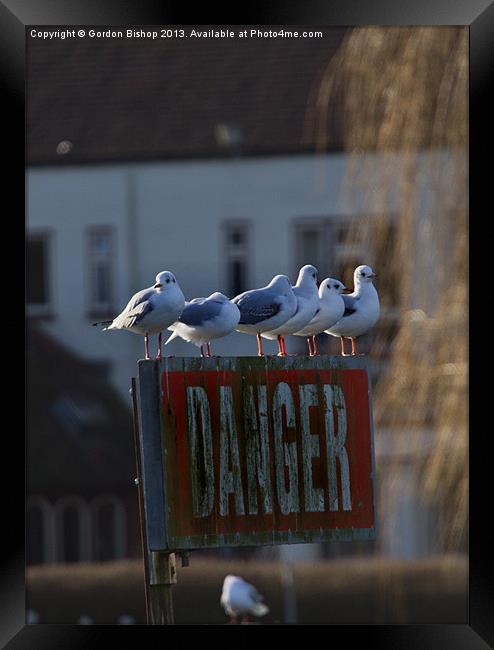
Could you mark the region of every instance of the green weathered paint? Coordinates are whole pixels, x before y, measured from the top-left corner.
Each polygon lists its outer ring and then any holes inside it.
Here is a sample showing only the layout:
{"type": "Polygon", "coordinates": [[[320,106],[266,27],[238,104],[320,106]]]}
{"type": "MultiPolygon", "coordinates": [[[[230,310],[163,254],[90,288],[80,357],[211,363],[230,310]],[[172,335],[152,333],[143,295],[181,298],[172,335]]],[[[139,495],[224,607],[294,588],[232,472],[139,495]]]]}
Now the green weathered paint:
{"type": "MultiPolygon", "coordinates": [[[[226,546],[249,546],[323,542],[328,541],[328,530],[314,530],[301,533],[288,531],[276,531],[272,533],[262,532],[251,532],[247,534],[238,533],[232,534],[198,535],[177,537],[172,539],[172,551],[185,550],[197,550],[203,548],[220,548],[226,546]]],[[[367,541],[375,539],[375,527],[363,529],[359,528],[339,529],[332,529],[330,541],[367,541]]]]}

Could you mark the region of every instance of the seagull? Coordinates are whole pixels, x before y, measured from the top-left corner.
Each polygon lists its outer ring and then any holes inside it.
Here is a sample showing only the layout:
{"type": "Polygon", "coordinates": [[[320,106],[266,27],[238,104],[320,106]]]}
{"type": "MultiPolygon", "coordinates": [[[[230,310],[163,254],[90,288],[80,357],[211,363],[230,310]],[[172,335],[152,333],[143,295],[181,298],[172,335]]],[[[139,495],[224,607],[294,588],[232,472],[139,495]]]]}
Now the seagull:
{"type": "Polygon", "coordinates": [[[255,587],[242,579],[240,576],[230,575],[225,576],[220,602],[226,612],[230,617],[231,623],[235,623],[239,615],[243,615],[243,622],[247,622],[249,614],[256,616],[264,616],[269,612],[269,608],[263,602],[263,596],[257,591],[255,587]]]}
{"type": "Polygon", "coordinates": [[[308,324],[314,316],[318,307],[317,269],[311,265],[305,265],[300,269],[296,284],[292,288],[297,300],[297,308],[293,315],[285,322],[282,325],[265,332],[261,335],[265,338],[278,340],[279,351],[278,356],[286,356],[286,352],[284,336],[293,334],[308,324]]]}
{"type": "Polygon", "coordinates": [[[359,265],[354,272],[354,293],[342,295],[346,307],[342,318],[337,323],[324,331],[328,334],[341,337],[342,356],[357,356],[355,338],[364,334],[372,328],[379,318],[380,308],[378,294],[373,284],[373,280],[376,276],[371,267],[364,265],[359,265]],[[352,354],[346,354],[344,347],[344,338],[350,338],[352,345],[352,354]]]}
{"type": "Polygon", "coordinates": [[[174,338],[179,337],[200,347],[201,355],[211,357],[210,341],[227,335],[234,331],[240,319],[240,312],[236,304],[232,303],[225,295],[219,292],[215,292],[206,298],[196,298],[187,302],[178,320],[167,328],[174,333],[166,340],[165,345],[171,342],[174,338]],[[206,347],[206,354],[202,353],[204,343],[206,347]]]}
{"type": "Polygon", "coordinates": [[[145,344],[145,358],[149,360],[148,335],[158,333],[158,353],[156,358],[161,358],[161,349],[162,331],[178,320],[185,304],[185,298],[173,273],[169,271],[164,271],[157,274],[154,286],[142,290],[133,295],[124,310],[113,320],[96,323],[92,325],[109,325],[101,331],[112,330],[127,330],[144,336],[145,344]]]}
{"type": "Polygon", "coordinates": [[[341,295],[346,288],[345,285],[338,280],[331,278],[326,278],[320,284],[318,293],[319,299],[319,304],[315,315],[309,323],[302,329],[294,333],[297,336],[305,336],[307,340],[310,356],[314,356],[317,352],[316,336],[336,323],[342,317],[345,310],[345,304],[341,295]],[[311,336],[312,338],[312,348],[311,345],[311,336]]]}
{"type": "Polygon", "coordinates": [[[239,323],[236,327],[237,331],[257,335],[258,355],[263,356],[261,333],[280,326],[284,323],[294,314],[297,307],[297,299],[292,289],[289,279],[286,275],[276,275],[268,285],[262,288],[250,290],[240,294],[231,300],[239,309],[241,314],[239,323]]]}

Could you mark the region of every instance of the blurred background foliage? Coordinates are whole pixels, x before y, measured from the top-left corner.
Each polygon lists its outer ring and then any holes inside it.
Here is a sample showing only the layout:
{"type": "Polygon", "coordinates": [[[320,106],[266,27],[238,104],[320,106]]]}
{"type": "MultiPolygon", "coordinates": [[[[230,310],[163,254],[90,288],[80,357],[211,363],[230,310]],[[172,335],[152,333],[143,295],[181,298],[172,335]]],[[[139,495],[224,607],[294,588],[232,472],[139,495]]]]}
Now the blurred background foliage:
{"type": "Polygon", "coordinates": [[[394,431],[395,444],[414,446],[414,431],[427,429],[433,432],[432,447],[422,467],[421,498],[438,511],[437,549],[466,551],[468,518],[467,349],[468,190],[467,157],[468,135],[468,31],[463,28],[373,28],[352,29],[328,67],[318,93],[318,112],[312,122],[319,141],[319,151],[325,151],[330,121],[338,118],[332,114],[332,105],[343,106],[342,116],[345,147],[351,156],[344,192],[350,204],[355,186],[363,188],[369,204],[384,208],[378,219],[360,219],[348,229],[348,242],[371,241],[377,262],[378,288],[383,305],[399,307],[394,328],[382,328],[373,344],[371,355],[374,359],[388,358],[387,370],[380,377],[374,390],[375,426],[394,431]],[[363,151],[389,152],[389,173],[374,174],[361,162],[363,151]],[[427,173],[431,179],[427,209],[419,216],[422,174],[427,173]],[[395,189],[397,169],[400,198],[393,220],[384,209],[395,189]],[[439,152],[424,169],[423,151],[439,152]],[[400,152],[400,162],[397,166],[393,152],[400,152]]]}

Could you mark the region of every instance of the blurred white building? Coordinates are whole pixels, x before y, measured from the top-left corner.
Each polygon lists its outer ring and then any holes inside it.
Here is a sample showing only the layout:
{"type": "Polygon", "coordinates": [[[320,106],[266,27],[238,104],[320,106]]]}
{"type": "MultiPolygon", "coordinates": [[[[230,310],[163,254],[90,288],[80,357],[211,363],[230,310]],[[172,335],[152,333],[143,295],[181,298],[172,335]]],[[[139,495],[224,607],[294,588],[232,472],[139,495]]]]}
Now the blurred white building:
{"type": "MultiPolygon", "coordinates": [[[[360,200],[356,189],[350,204],[343,190],[349,157],[343,153],[330,153],[321,158],[315,155],[248,157],[220,160],[165,161],[161,162],[33,167],[27,173],[28,279],[29,315],[41,319],[46,330],[80,355],[110,363],[112,381],[126,399],[137,360],[144,355],[143,337],[127,332],[103,332],[91,323],[117,315],[135,291],[152,285],[159,270],[173,270],[188,300],[220,290],[231,297],[245,290],[267,284],[275,274],[286,273],[295,281],[298,269],[307,262],[318,266],[321,278],[331,275],[351,284],[351,270],[360,263],[372,264],[378,271],[385,268],[385,260],[373,260],[371,241],[363,241],[359,247],[350,247],[342,241],[351,220],[370,217],[377,208],[365,202],[367,194],[363,193],[360,200]]],[[[256,354],[255,338],[237,333],[213,343],[213,351],[224,356],[256,354]]],[[[367,154],[367,164],[375,169],[399,166],[399,156],[367,154]]],[[[165,352],[176,355],[199,355],[197,348],[176,338],[165,352]]],[[[424,154],[424,169],[439,154],[424,154]]],[[[288,344],[294,349],[305,343],[292,337],[288,344]]],[[[384,311],[381,319],[393,319],[393,310],[384,311]]],[[[266,349],[275,350],[276,344],[266,340],[266,349]]],[[[397,204],[388,206],[389,214],[395,213],[397,204]]],[[[332,339],[333,349],[337,353],[339,343],[332,339]]],[[[431,260],[424,260],[423,271],[431,260]]]]}
{"type": "MultiPolygon", "coordinates": [[[[345,169],[345,156],[338,153],[318,159],[314,156],[290,156],[223,160],[104,165],[100,167],[35,168],[28,171],[28,223],[30,264],[28,270],[30,298],[29,313],[43,319],[44,327],[64,344],[90,359],[110,362],[112,379],[124,397],[128,393],[130,378],[136,371],[136,360],[144,355],[143,338],[127,332],[102,332],[91,323],[117,314],[135,291],[150,286],[159,270],[173,270],[188,300],[220,290],[230,297],[246,289],[264,285],[277,273],[286,273],[295,281],[298,267],[306,262],[318,265],[321,273],[339,274],[343,253],[338,254],[338,235],[350,214],[346,214],[339,197],[345,169]],[[317,186],[318,172],[330,180],[321,187],[317,186]]],[[[213,350],[221,355],[256,354],[255,339],[239,332],[213,344],[213,350]]],[[[169,354],[198,355],[198,349],[178,339],[166,350],[169,354]]],[[[357,259],[371,263],[364,253],[357,259]]],[[[276,345],[267,341],[267,350],[276,345]]]]}

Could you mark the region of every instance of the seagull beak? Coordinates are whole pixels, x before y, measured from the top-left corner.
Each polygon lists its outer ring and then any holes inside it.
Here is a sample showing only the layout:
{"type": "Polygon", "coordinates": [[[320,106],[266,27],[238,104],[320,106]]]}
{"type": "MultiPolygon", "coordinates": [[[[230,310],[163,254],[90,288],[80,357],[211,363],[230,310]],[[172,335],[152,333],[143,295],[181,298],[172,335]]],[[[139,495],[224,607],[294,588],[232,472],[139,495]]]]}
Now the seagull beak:
{"type": "Polygon", "coordinates": [[[345,287],[343,290],[343,293],[348,293],[346,294],[352,293],[352,290],[348,288],[345,287]]]}
{"type": "Polygon", "coordinates": [[[375,278],[377,277],[377,274],[376,273],[373,273],[368,277],[375,278]]]}
{"type": "Polygon", "coordinates": [[[162,286],[162,284],[160,283],[156,283],[154,286],[154,288],[161,288],[162,286]]]}

